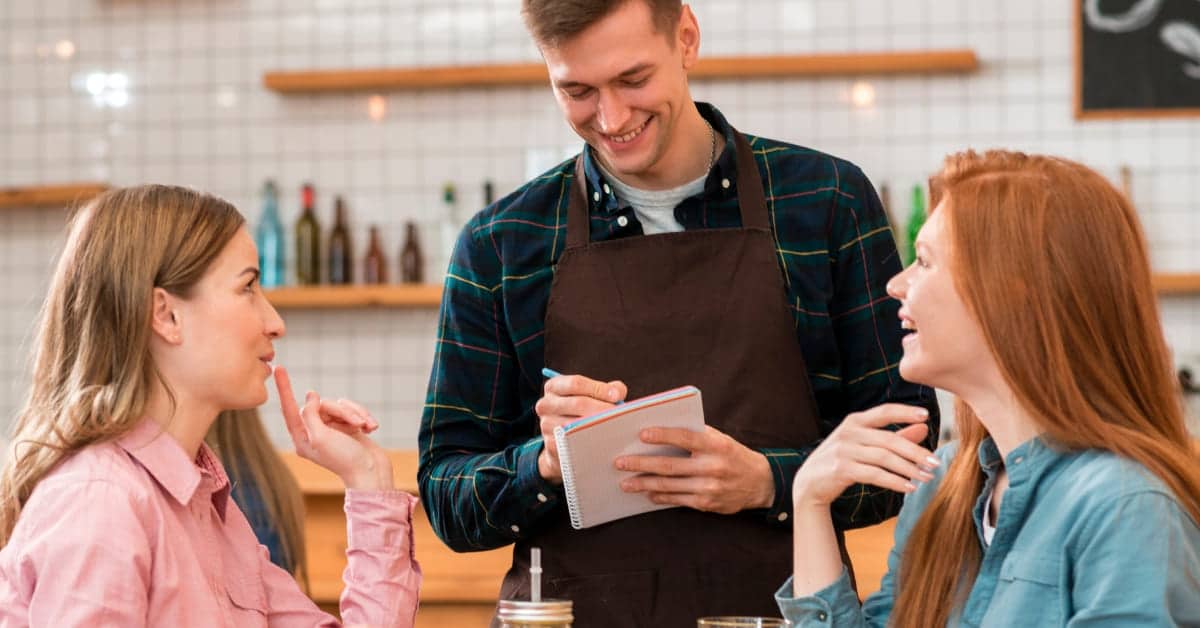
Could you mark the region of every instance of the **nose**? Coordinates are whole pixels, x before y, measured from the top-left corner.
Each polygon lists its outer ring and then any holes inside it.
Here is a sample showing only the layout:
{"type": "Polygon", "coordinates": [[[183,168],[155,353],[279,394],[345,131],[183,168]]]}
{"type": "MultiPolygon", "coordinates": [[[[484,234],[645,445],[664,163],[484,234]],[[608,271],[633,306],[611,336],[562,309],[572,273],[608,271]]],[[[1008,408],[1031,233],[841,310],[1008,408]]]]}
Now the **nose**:
{"type": "Polygon", "coordinates": [[[283,337],[286,333],[286,327],[284,322],[273,305],[272,305],[264,299],[265,308],[264,317],[264,333],[273,340],[283,337]]]}
{"type": "Polygon", "coordinates": [[[610,89],[601,89],[597,106],[597,120],[603,133],[614,134],[629,130],[624,128],[631,116],[631,111],[617,91],[610,89]]]}
{"type": "Polygon", "coordinates": [[[886,290],[888,295],[897,300],[902,300],[905,298],[909,284],[908,275],[912,268],[912,264],[894,276],[886,283],[886,290]]]}

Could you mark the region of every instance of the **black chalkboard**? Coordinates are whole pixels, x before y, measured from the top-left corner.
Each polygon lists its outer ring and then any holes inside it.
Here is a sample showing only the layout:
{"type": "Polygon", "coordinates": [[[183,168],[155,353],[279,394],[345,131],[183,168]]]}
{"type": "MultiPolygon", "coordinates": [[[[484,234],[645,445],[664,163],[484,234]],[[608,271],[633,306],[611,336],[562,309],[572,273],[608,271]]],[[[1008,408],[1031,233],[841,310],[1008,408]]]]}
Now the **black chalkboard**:
{"type": "Polygon", "coordinates": [[[1076,31],[1077,51],[1076,112],[1079,117],[1200,115],[1200,0],[1076,0],[1076,31]]]}

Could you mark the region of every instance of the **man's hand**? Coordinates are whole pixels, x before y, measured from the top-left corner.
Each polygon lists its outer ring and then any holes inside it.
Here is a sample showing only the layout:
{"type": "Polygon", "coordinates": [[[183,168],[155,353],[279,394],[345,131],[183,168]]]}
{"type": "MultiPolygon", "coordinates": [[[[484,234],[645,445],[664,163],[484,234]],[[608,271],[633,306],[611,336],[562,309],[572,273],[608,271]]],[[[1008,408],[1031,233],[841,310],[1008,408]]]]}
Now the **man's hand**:
{"type": "Polygon", "coordinates": [[[578,375],[561,375],[545,381],[544,396],[535,404],[535,410],[540,418],[540,427],[544,443],[543,449],[538,458],[539,473],[546,481],[561,485],[562,477],[554,431],[556,427],[583,417],[611,408],[628,394],[627,387],[621,381],[601,382],[578,375]]]}
{"type": "Polygon", "coordinates": [[[642,431],[641,440],[646,443],[671,445],[690,451],[690,457],[648,456],[626,456],[615,459],[616,469],[641,474],[624,480],[621,485],[626,492],[645,492],[654,503],[684,506],[703,511],[730,514],[753,508],[768,508],[773,504],[776,489],[768,461],[763,454],[748,448],[710,425],[702,433],[680,428],[649,428],[642,431]]]}

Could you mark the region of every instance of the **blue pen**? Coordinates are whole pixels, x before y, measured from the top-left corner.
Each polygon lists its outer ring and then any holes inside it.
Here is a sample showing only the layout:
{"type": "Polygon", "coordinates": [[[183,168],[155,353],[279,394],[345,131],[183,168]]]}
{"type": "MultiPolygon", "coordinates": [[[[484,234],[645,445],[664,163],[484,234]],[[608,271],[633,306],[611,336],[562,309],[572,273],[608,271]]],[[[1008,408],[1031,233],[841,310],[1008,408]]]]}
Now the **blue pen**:
{"type": "MultiPolygon", "coordinates": [[[[544,367],[541,372],[544,378],[549,378],[558,377],[563,374],[548,368],[544,367]]],[[[620,405],[624,403],[623,399],[615,402],[615,405],[620,405]]]]}

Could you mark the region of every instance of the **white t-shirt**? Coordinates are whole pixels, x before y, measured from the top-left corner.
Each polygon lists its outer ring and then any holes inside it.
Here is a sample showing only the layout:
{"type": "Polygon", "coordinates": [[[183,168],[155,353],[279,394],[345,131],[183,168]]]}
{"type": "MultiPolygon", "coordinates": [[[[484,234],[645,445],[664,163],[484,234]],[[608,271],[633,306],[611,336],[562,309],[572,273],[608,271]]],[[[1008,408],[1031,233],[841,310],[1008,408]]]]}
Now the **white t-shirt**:
{"type": "Polygon", "coordinates": [[[991,503],[994,491],[989,491],[986,495],[985,507],[982,520],[982,525],[985,544],[989,547],[994,537],[996,529],[991,517],[991,503]]]}
{"type": "Polygon", "coordinates": [[[606,180],[610,184],[619,203],[631,205],[642,226],[645,235],[683,231],[684,227],[675,219],[674,210],[683,200],[701,193],[708,175],[707,173],[700,177],[675,188],[664,190],[644,190],[627,185],[597,163],[606,180]]]}

